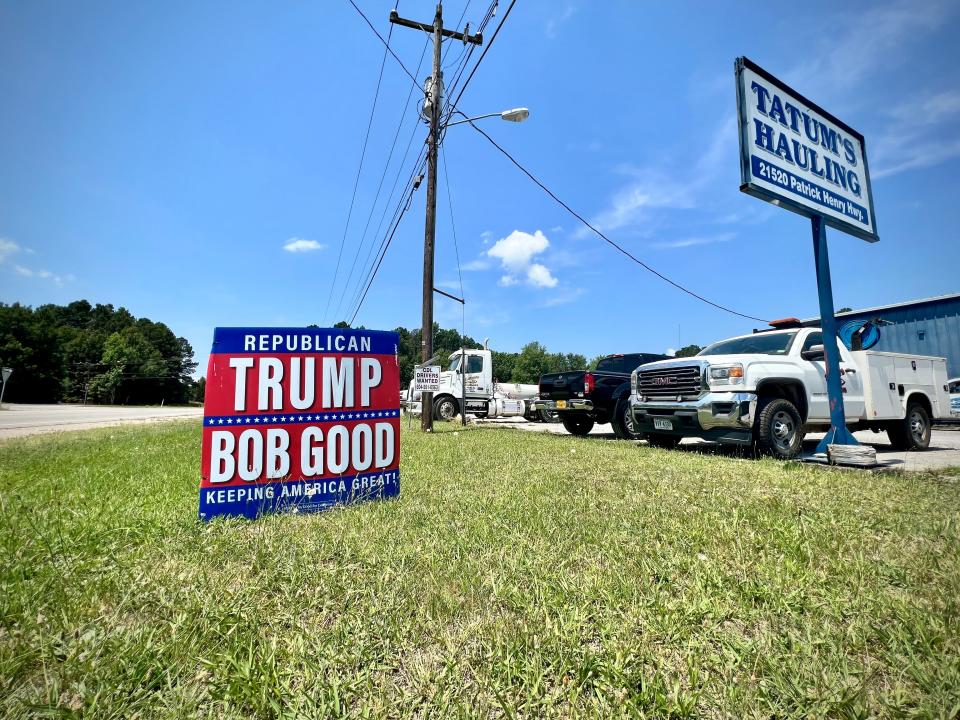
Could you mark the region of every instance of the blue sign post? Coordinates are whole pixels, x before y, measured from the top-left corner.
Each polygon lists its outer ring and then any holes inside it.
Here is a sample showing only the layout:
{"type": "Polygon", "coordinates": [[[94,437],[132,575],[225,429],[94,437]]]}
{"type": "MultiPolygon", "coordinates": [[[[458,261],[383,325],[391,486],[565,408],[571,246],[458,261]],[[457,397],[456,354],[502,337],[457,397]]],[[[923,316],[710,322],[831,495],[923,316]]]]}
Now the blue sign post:
{"type": "Polygon", "coordinates": [[[855,445],[859,444],[846,426],[842,395],[842,387],[839,368],[839,352],[826,233],[826,226],[821,216],[813,216],[812,221],[813,243],[815,260],[823,342],[825,353],[826,377],[830,410],[831,428],[818,445],[816,453],[826,453],[830,444],[847,445],[855,445]]]}
{"type": "Polygon", "coordinates": [[[868,166],[863,136],[746,58],[740,57],[735,63],[740,137],[742,191],[811,219],[831,424],[830,430],[818,446],[817,452],[826,452],[830,444],[851,445],[858,443],[845,425],[843,392],[826,233],[827,225],[870,242],[878,241],[868,166]]]}

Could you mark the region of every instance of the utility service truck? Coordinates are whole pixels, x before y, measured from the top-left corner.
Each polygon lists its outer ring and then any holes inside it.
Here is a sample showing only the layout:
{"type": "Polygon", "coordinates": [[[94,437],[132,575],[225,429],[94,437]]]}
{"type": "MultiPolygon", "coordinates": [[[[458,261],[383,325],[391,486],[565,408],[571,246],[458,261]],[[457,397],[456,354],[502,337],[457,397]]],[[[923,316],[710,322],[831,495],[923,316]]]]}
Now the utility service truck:
{"type": "MultiPolygon", "coordinates": [[[[538,397],[539,385],[496,382],[492,362],[492,353],[487,347],[483,349],[469,349],[452,353],[449,357],[449,370],[440,373],[438,390],[433,393],[433,412],[435,420],[451,420],[461,412],[461,401],[465,399],[467,413],[483,418],[521,416],[531,421],[556,422],[556,415],[547,410],[539,410],[534,407],[534,400],[538,397]]],[[[421,392],[415,389],[412,380],[408,389],[401,392],[401,404],[408,412],[421,413],[421,392]]]]}
{"type": "MultiPolygon", "coordinates": [[[[715,343],[691,358],[642,365],[632,373],[630,403],[635,428],[654,446],[673,447],[684,437],[696,437],[725,443],[757,446],[759,451],[785,460],[798,456],[806,432],[828,430],[830,421],[822,332],[819,328],[792,327],[761,331],[715,343]]],[[[867,350],[852,351],[838,340],[845,419],[849,429],[886,432],[893,447],[905,450],[923,450],[929,446],[932,421],[950,417],[946,360],[940,358],[867,350]]]]}

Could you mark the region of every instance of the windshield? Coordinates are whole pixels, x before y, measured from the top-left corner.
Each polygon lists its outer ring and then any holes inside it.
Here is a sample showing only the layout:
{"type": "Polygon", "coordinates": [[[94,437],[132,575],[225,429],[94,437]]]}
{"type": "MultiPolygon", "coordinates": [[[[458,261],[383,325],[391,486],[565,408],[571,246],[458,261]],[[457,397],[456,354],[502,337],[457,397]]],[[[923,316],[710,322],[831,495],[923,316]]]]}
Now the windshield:
{"type": "Polygon", "coordinates": [[[656,354],[639,353],[614,356],[603,358],[599,361],[596,368],[598,372],[613,372],[629,374],[640,365],[668,358],[667,356],[656,354]]]}
{"type": "Polygon", "coordinates": [[[741,354],[787,355],[797,332],[789,333],[758,333],[754,335],[722,341],[709,346],[698,354],[701,356],[710,355],[741,354]]]}

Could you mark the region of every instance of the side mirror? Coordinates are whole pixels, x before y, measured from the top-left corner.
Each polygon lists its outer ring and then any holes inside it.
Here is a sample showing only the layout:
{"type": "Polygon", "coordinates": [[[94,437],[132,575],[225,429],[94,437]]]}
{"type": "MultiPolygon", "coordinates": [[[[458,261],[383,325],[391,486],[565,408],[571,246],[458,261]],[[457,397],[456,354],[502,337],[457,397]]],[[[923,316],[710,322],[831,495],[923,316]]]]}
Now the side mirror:
{"type": "Polygon", "coordinates": [[[811,361],[818,360],[823,360],[825,356],[824,346],[822,345],[813,345],[807,350],[801,351],[801,357],[805,360],[811,361]]]}

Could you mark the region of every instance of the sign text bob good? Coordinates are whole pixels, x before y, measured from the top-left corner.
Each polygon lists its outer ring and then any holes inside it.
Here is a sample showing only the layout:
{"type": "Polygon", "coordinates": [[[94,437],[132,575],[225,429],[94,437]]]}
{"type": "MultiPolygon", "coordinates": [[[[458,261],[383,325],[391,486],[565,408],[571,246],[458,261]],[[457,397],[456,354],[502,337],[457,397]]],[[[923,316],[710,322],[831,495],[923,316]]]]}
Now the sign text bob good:
{"type": "Polygon", "coordinates": [[[394,496],[399,493],[399,372],[397,358],[398,335],[390,332],[344,329],[217,328],[208,367],[204,411],[199,512],[204,521],[220,515],[256,516],[275,511],[312,511],[351,501],[394,496]]]}
{"type": "Polygon", "coordinates": [[[780,81],[746,58],[738,58],[736,68],[742,180],[741,190],[809,217],[820,214],[828,225],[871,242],[878,240],[874,214],[872,195],[863,136],[780,81]]]}

